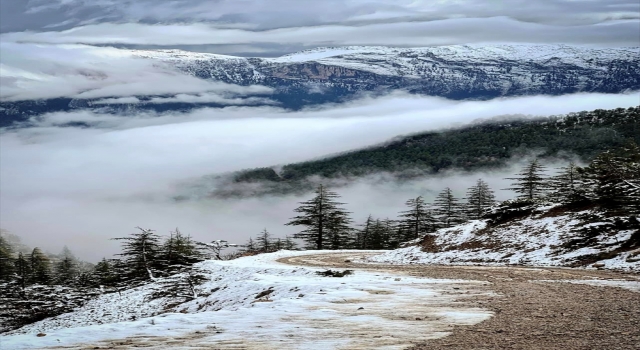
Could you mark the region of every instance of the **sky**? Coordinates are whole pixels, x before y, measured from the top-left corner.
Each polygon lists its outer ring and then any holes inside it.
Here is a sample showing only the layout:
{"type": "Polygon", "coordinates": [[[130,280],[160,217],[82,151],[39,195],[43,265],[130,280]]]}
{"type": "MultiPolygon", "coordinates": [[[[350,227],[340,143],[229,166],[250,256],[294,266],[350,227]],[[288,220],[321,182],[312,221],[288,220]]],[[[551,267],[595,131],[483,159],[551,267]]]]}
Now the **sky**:
{"type": "MultiPolygon", "coordinates": [[[[486,101],[458,101],[406,95],[400,92],[380,97],[363,96],[348,103],[292,112],[268,104],[272,89],[262,86],[237,86],[199,79],[151,61],[133,59],[126,49],[177,49],[241,56],[272,57],[321,46],[372,45],[407,47],[461,44],[556,43],[594,47],[640,47],[640,3],[636,0],[493,0],[387,1],[351,0],[331,1],[273,0],[135,0],[1,0],[0,5],[0,101],[33,100],[63,96],[135,102],[135,95],[165,95],[180,101],[215,102],[227,106],[220,109],[197,109],[190,112],[109,114],[85,111],[45,114],[32,127],[0,131],[0,226],[22,237],[26,243],[56,252],[66,244],[80,257],[93,261],[117,251],[117,243],[107,239],[127,234],[137,225],[166,234],[176,227],[200,240],[225,239],[242,242],[266,227],[279,237],[296,231],[284,225],[301,196],[223,201],[218,200],[175,202],[170,199],[181,191],[182,185],[211,174],[301,161],[375,144],[403,134],[455,126],[499,115],[546,115],[601,108],[630,107],[638,104],[638,93],[614,95],[580,94],[555,97],[536,96],[486,101]],[[92,127],[82,128],[67,127],[69,122],[82,122],[92,127]]],[[[389,217],[400,211],[405,200],[420,193],[428,197],[448,185],[460,194],[481,175],[498,189],[506,186],[503,179],[520,164],[515,159],[512,167],[498,173],[454,174],[397,185],[382,173],[340,189],[355,218],[362,221],[369,213],[389,217]]]]}
{"type": "Polygon", "coordinates": [[[317,46],[368,45],[421,46],[497,42],[557,43],[620,46],[636,46],[639,40],[640,4],[634,0],[424,0],[328,0],[324,1],[300,0],[96,0],[3,0],[0,22],[2,41],[48,44],[75,44],[118,45],[190,49],[199,51],[256,56],[272,56],[317,46]]]}

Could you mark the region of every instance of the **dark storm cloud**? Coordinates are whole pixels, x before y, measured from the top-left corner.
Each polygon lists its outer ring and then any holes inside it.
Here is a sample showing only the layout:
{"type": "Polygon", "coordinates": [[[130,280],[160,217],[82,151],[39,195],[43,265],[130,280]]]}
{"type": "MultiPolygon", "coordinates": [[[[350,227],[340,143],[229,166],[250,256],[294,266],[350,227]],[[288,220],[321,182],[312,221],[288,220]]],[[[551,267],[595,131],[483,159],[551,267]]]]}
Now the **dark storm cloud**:
{"type": "Polygon", "coordinates": [[[343,1],[257,0],[180,1],[120,0],[42,0],[34,1],[8,0],[3,2],[1,29],[4,34],[1,40],[52,43],[82,43],[86,44],[167,46],[234,54],[269,56],[306,47],[338,45],[374,45],[419,46],[489,42],[553,42],[634,46],[640,43],[640,3],[634,0],[542,0],[534,1],[514,0],[382,1],[360,0],[343,1]]]}
{"type": "Polygon", "coordinates": [[[327,0],[323,1],[279,0],[184,0],[180,1],[154,0],[4,0],[2,4],[3,10],[3,32],[10,30],[40,29],[66,22],[77,24],[85,22],[134,22],[157,23],[208,21],[224,26],[240,26],[263,29],[310,26],[323,24],[388,22],[401,21],[423,21],[449,18],[507,16],[522,21],[564,24],[592,23],[609,19],[638,18],[640,9],[638,2],[633,0],[608,0],[604,1],[582,0],[448,0],[442,1],[386,0],[327,0]]]}
{"type": "Polygon", "coordinates": [[[254,43],[268,44],[287,43],[310,47],[321,46],[367,45],[402,46],[428,46],[471,43],[506,42],[557,43],[582,44],[617,46],[637,46],[640,39],[640,22],[628,20],[609,23],[563,27],[521,22],[505,17],[473,18],[432,21],[374,24],[363,26],[330,25],[309,27],[284,28],[265,31],[255,31],[240,29],[219,29],[203,23],[190,24],[150,25],[135,23],[118,24],[108,23],[84,26],[64,31],[6,33],[1,36],[2,40],[27,43],[70,44],[78,43],[97,45],[117,44],[170,46],[177,45],[218,45],[239,44],[250,45],[254,43]]]}

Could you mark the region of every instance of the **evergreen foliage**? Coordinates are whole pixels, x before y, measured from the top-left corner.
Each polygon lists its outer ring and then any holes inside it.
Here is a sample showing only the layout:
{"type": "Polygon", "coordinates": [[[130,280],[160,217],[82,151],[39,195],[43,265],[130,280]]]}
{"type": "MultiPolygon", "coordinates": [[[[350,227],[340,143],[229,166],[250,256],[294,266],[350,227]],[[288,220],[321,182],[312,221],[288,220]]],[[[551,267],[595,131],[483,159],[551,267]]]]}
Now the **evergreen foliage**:
{"type": "Polygon", "coordinates": [[[349,215],[349,213],[340,209],[336,209],[328,213],[326,223],[327,245],[329,249],[335,250],[347,248],[351,245],[350,238],[352,230],[350,225],[352,221],[349,215]]]}
{"type": "Polygon", "coordinates": [[[153,280],[157,264],[157,259],[160,252],[160,239],[153,230],[136,227],[140,232],[133,233],[127,237],[115,238],[113,239],[122,241],[122,252],[118,255],[123,257],[125,271],[121,272],[125,274],[127,280],[153,280]]]}
{"type": "Polygon", "coordinates": [[[198,286],[210,279],[205,275],[197,271],[191,269],[183,273],[175,275],[165,279],[160,282],[160,287],[155,290],[151,295],[151,299],[155,299],[163,297],[170,297],[174,298],[174,302],[184,302],[198,298],[200,293],[199,294],[198,286]],[[175,297],[180,300],[175,301],[175,297]]]}
{"type": "Polygon", "coordinates": [[[248,253],[253,253],[257,252],[257,246],[254,239],[251,236],[244,246],[244,251],[248,253]]]}
{"type": "Polygon", "coordinates": [[[400,213],[399,227],[404,241],[406,241],[418,238],[425,234],[435,231],[435,220],[430,210],[427,209],[427,206],[422,196],[419,196],[414,199],[409,199],[405,204],[409,209],[400,213]]]}
{"type": "Polygon", "coordinates": [[[0,234],[0,281],[7,281],[13,278],[14,274],[14,253],[13,248],[5,238],[0,234]]]}
{"type": "MultiPolygon", "coordinates": [[[[351,229],[349,214],[337,200],[338,194],[320,186],[316,189],[314,198],[301,203],[294,211],[299,214],[286,225],[303,226],[303,230],[293,236],[304,240],[309,249],[395,249],[403,242],[414,239],[435,231],[437,227],[449,227],[463,220],[463,208],[468,219],[487,218],[493,225],[536,210],[538,200],[545,200],[569,206],[577,203],[595,208],[598,222],[605,224],[585,227],[584,245],[599,230],[637,230],[640,211],[640,149],[633,141],[624,146],[598,154],[589,165],[582,168],[572,163],[561,169],[556,176],[546,179],[542,174],[545,168],[535,159],[514,177],[512,189],[520,197],[514,201],[506,201],[490,210],[496,201],[493,192],[481,178],[467,192],[467,202],[464,208],[448,187],[437,196],[433,213],[421,196],[408,200],[406,210],[399,213],[399,220],[379,219],[370,215],[358,230],[351,229]]],[[[158,295],[169,295],[187,301],[199,296],[198,285],[206,278],[190,266],[206,257],[202,249],[215,249],[215,258],[221,259],[220,248],[236,246],[220,240],[207,244],[196,242],[176,229],[164,240],[152,230],[138,228],[139,232],[117,239],[122,242],[121,259],[103,259],[88,273],[66,246],[61,254],[48,256],[38,248],[28,250],[14,237],[3,232],[0,239],[0,331],[68,311],[102,292],[112,292],[152,280],[159,276],[167,276],[158,295]]],[[[295,248],[296,244],[290,236],[274,239],[265,228],[256,239],[250,238],[244,248],[244,252],[259,253],[295,248]]]]}
{"type": "Polygon", "coordinates": [[[266,228],[265,227],[256,240],[257,245],[257,249],[261,252],[268,252],[275,251],[273,243],[271,238],[271,234],[268,232],[266,228]]]}
{"type": "Polygon", "coordinates": [[[481,179],[478,179],[475,185],[467,190],[467,198],[466,213],[469,219],[480,219],[483,215],[487,213],[491,206],[495,205],[495,197],[494,193],[486,182],[481,179]]]}
{"type": "Polygon", "coordinates": [[[402,240],[402,238],[397,237],[397,230],[392,220],[387,219],[383,220],[379,219],[374,219],[371,214],[361,226],[360,224],[361,229],[355,231],[355,236],[352,242],[351,248],[356,249],[374,250],[385,249],[392,249],[398,246],[398,240],[402,240]]]}
{"type": "Polygon", "coordinates": [[[448,187],[439,193],[434,202],[434,208],[433,212],[436,220],[436,226],[440,228],[447,228],[460,223],[464,221],[464,217],[463,208],[458,199],[453,194],[452,190],[448,187]]]}
{"type": "Polygon", "coordinates": [[[31,274],[29,279],[30,283],[37,284],[47,285],[51,282],[52,278],[51,264],[50,260],[38,247],[34,248],[29,257],[30,270],[31,274]]]}
{"type": "MultiPolygon", "coordinates": [[[[279,174],[270,168],[250,169],[237,173],[233,179],[234,184],[245,182],[260,182],[263,193],[282,193],[307,191],[315,185],[307,179],[313,176],[332,178],[360,176],[378,172],[399,173],[401,177],[414,177],[441,172],[448,169],[458,169],[468,171],[498,167],[506,164],[515,156],[521,156],[533,149],[541,149],[540,159],[572,154],[586,161],[590,161],[598,154],[609,149],[623,146],[629,139],[640,144],[640,106],[625,109],[599,110],[533,119],[496,119],[474,124],[460,129],[421,133],[393,140],[389,143],[313,161],[285,165],[279,174]]],[[[237,195],[246,195],[239,187],[230,186],[237,195]]],[[[219,195],[234,196],[233,190],[219,195]]],[[[254,191],[249,195],[261,194],[254,191]]]]}
{"type": "Polygon", "coordinates": [[[585,198],[585,190],[583,182],[583,177],[579,167],[574,162],[570,162],[568,166],[560,168],[560,172],[549,180],[549,186],[550,190],[549,199],[562,203],[571,203],[583,201],[585,198]]]}
{"type": "Polygon", "coordinates": [[[369,215],[366,220],[364,224],[361,225],[362,229],[355,231],[355,237],[352,243],[353,243],[352,248],[357,249],[367,249],[368,244],[370,240],[372,233],[374,220],[372,216],[373,215],[369,215]]]}
{"type": "Polygon", "coordinates": [[[79,274],[75,260],[69,256],[65,256],[62,260],[58,261],[55,265],[55,278],[56,284],[63,285],[71,285],[79,274]]]}
{"type": "Polygon", "coordinates": [[[177,227],[174,231],[170,232],[170,236],[160,246],[157,261],[153,263],[158,269],[162,270],[163,274],[168,274],[178,272],[188,266],[190,266],[197,262],[204,260],[197,243],[192,240],[190,236],[183,235],[177,227]]]}
{"type": "Polygon", "coordinates": [[[627,145],[617,149],[604,152],[594,159],[589,166],[581,170],[587,190],[587,197],[591,200],[601,205],[612,213],[627,213],[638,214],[640,209],[640,147],[632,142],[627,145]]]}
{"type": "Polygon", "coordinates": [[[334,200],[340,196],[336,193],[328,190],[321,184],[315,191],[315,197],[309,201],[301,202],[299,207],[293,211],[300,214],[293,218],[285,225],[296,226],[302,226],[306,228],[292,237],[303,239],[307,244],[308,248],[321,250],[330,247],[334,249],[344,248],[348,243],[348,238],[350,230],[349,224],[351,221],[347,212],[341,208],[342,204],[334,200]]]}
{"type": "Polygon", "coordinates": [[[529,201],[534,201],[543,198],[549,186],[548,179],[542,174],[546,171],[546,167],[541,164],[538,159],[534,159],[525,166],[520,173],[516,174],[516,177],[506,178],[514,181],[509,189],[519,194],[518,199],[529,201]]]}
{"type": "Polygon", "coordinates": [[[290,236],[285,236],[285,238],[283,242],[282,243],[282,248],[280,249],[289,250],[293,250],[297,249],[297,245],[290,236]]]}
{"type": "Polygon", "coordinates": [[[100,262],[97,263],[94,269],[93,274],[93,279],[98,286],[115,286],[117,282],[117,277],[114,273],[111,263],[104,257],[100,262]]]}
{"type": "Polygon", "coordinates": [[[31,279],[30,277],[32,272],[31,265],[27,259],[22,252],[19,252],[17,259],[14,261],[16,281],[21,289],[25,289],[27,285],[31,284],[31,279]]]}

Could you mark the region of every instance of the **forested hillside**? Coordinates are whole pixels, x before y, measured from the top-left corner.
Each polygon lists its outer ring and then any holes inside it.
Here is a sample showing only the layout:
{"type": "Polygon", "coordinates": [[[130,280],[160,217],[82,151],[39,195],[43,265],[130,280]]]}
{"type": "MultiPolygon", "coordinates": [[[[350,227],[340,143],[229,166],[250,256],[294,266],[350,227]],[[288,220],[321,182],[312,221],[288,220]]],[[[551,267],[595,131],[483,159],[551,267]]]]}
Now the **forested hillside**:
{"type": "Polygon", "coordinates": [[[390,172],[405,176],[417,176],[436,173],[447,169],[473,170],[504,165],[514,156],[536,153],[539,158],[577,156],[585,161],[590,161],[597,154],[607,149],[620,146],[630,140],[640,143],[640,106],[633,108],[572,113],[568,115],[543,117],[535,119],[509,118],[495,119],[478,122],[465,128],[421,133],[394,140],[388,143],[319,160],[285,165],[278,173],[273,167],[247,170],[235,174],[226,189],[217,194],[232,195],[240,193],[240,187],[233,184],[261,182],[265,192],[287,192],[309,188],[313,185],[305,180],[312,175],[332,178],[345,176],[356,177],[378,172],[390,172]]]}

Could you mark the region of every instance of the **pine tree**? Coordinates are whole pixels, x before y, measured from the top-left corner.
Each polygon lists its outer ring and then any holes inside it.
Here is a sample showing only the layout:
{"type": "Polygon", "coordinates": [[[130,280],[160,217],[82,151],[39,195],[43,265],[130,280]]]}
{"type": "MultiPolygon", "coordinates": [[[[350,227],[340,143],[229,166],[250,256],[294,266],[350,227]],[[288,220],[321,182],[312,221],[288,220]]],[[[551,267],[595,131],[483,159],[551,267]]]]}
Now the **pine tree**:
{"type": "Polygon", "coordinates": [[[243,246],[242,252],[249,253],[253,254],[253,253],[257,252],[257,245],[253,239],[251,236],[246,243],[243,246]]]}
{"type": "Polygon", "coordinates": [[[193,241],[190,236],[182,234],[177,227],[174,231],[170,232],[170,235],[161,246],[157,264],[164,272],[169,274],[181,271],[186,267],[203,260],[202,255],[198,248],[197,242],[193,241]]]}
{"type": "Polygon", "coordinates": [[[48,285],[51,281],[51,264],[49,259],[40,249],[36,247],[32,251],[29,257],[29,261],[31,273],[30,278],[31,283],[37,284],[48,285]]]}
{"type": "Polygon", "coordinates": [[[452,190],[448,187],[439,193],[434,202],[434,215],[437,221],[437,227],[447,228],[460,223],[463,221],[463,211],[458,199],[454,197],[452,190]]]}
{"type": "Polygon", "coordinates": [[[56,284],[65,285],[71,285],[74,281],[78,274],[77,266],[75,260],[68,256],[65,256],[62,260],[58,261],[55,265],[55,278],[56,284]]]}
{"type": "Polygon", "coordinates": [[[547,167],[542,166],[537,159],[534,159],[515,177],[506,179],[516,180],[508,190],[512,190],[519,194],[518,198],[523,200],[532,201],[542,198],[548,186],[547,180],[543,175],[543,174],[547,167]]]}
{"type": "Polygon", "coordinates": [[[292,250],[296,249],[297,244],[288,236],[286,236],[284,241],[282,249],[287,250],[292,250]]]}
{"type": "Polygon", "coordinates": [[[624,147],[614,150],[605,152],[599,155],[592,161],[590,165],[581,171],[584,177],[586,186],[588,188],[587,197],[601,205],[613,214],[635,214],[640,213],[640,148],[634,143],[630,143],[624,147]]]}
{"type": "Polygon", "coordinates": [[[420,196],[414,199],[410,199],[405,203],[409,208],[409,210],[401,212],[400,214],[399,227],[401,228],[403,235],[403,240],[410,240],[418,238],[423,235],[435,231],[435,221],[431,213],[427,208],[422,196],[420,196]]]}
{"type": "Polygon", "coordinates": [[[401,243],[404,239],[401,228],[397,225],[396,221],[387,218],[381,222],[384,227],[386,232],[388,233],[389,237],[387,244],[384,249],[395,249],[399,247],[401,243]]]}
{"type": "Polygon", "coordinates": [[[116,282],[116,276],[114,276],[112,265],[105,257],[100,262],[96,264],[93,274],[93,278],[98,285],[105,286],[115,286],[116,282]]]}
{"type": "Polygon", "coordinates": [[[339,249],[344,247],[350,230],[349,224],[351,220],[348,215],[349,213],[340,207],[343,203],[336,202],[335,199],[340,197],[337,193],[328,190],[321,185],[316,189],[314,198],[301,204],[294,212],[301,214],[293,218],[285,225],[296,226],[303,226],[307,228],[297,233],[292,237],[305,240],[308,248],[322,250],[328,246],[334,249],[339,249]]]}
{"type": "Polygon", "coordinates": [[[140,232],[133,233],[127,237],[115,238],[113,239],[123,241],[122,246],[122,253],[116,255],[123,256],[123,262],[126,266],[126,274],[125,278],[131,280],[142,280],[155,279],[154,272],[158,263],[157,259],[159,254],[160,246],[160,239],[153,230],[136,227],[140,232]]]}
{"type": "Polygon", "coordinates": [[[327,239],[330,249],[335,250],[348,248],[351,244],[351,235],[352,229],[350,225],[352,221],[347,212],[339,210],[335,210],[328,215],[327,228],[327,239]]]}
{"type": "Polygon", "coordinates": [[[13,248],[7,240],[0,234],[0,281],[8,281],[14,278],[14,253],[13,248]]]}
{"type": "Polygon", "coordinates": [[[356,235],[353,241],[353,248],[358,249],[367,249],[368,243],[371,237],[371,234],[374,221],[372,215],[369,215],[365,223],[361,225],[362,229],[355,231],[356,235]]]}
{"type": "Polygon", "coordinates": [[[283,242],[281,238],[276,238],[272,243],[270,248],[272,252],[278,251],[282,249],[283,249],[283,242]]]}
{"type": "Polygon", "coordinates": [[[267,230],[265,227],[263,230],[257,238],[256,240],[257,250],[261,252],[265,253],[273,251],[271,235],[267,230]]]}
{"type": "Polygon", "coordinates": [[[56,284],[65,285],[69,285],[73,283],[75,279],[79,274],[79,272],[77,260],[73,254],[68,248],[67,246],[64,246],[63,250],[58,256],[58,261],[54,264],[55,280],[56,284]]]}
{"type": "Polygon", "coordinates": [[[467,194],[467,204],[466,208],[467,214],[470,219],[480,219],[484,214],[488,212],[489,208],[495,204],[495,199],[494,192],[489,188],[488,184],[481,179],[478,179],[475,185],[468,189],[467,194]]]}
{"type": "Polygon", "coordinates": [[[383,220],[377,219],[373,223],[371,229],[371,233],[367,244],[365,249],[378,250],[388,248],[392,232],[389,231],[387,226],[383,220]]]}
{"type": "Polygon", "coordinates": [[[575,163],[571,162],[567,167],[560,168],[560,172],[550,179],[550,190],[549,197],[553,200],[563,203],[570,203],[579,202],[585,199],[585,194],[582,174],[579,167],[575,163]]]}
{"type": "Polygon", "coordinates": [[[21,251],[17,258],[14,262],[14,268],[17,280],[23,290],[27,285],[31,284],[31,265],[27,259],[21,251]]]}

